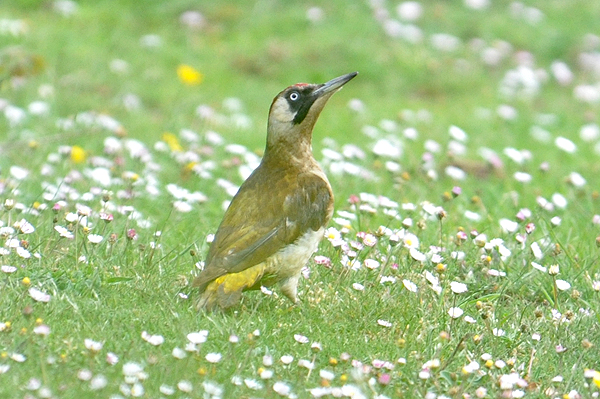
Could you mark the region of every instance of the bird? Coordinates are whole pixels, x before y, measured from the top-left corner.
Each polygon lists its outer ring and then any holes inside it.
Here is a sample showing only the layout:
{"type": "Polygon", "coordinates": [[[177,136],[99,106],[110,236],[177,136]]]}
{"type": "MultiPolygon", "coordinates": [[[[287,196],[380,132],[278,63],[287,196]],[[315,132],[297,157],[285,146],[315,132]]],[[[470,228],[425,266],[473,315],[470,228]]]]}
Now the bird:
{"type": "Polygon", "coordinates": [[[312,134],[316,121],[330,97],[359,73],[352,72],[320,84],[299,83],[288,87],[279,93],[272,101],[268,115],[266,145],[260,164],[243,183],[231,201],[215,234],[207,255],[204,268],[194,280],[192,285],[198,288],[200,294],[196,303],[196,309],[210,311],[216,309],[226,310],[240,303],[243,291],[278,285],[280,291],[296,305],[298,301],[297,289],[301,271],[315,251],[333,214],[334,198],[331,185],[312,153],[312,134]]]}

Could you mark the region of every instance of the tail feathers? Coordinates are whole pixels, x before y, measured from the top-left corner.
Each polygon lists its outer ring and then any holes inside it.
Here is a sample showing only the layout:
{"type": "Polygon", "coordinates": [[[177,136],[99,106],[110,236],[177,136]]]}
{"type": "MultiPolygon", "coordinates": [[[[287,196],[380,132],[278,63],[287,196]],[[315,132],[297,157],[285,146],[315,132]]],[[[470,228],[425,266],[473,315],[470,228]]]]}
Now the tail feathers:
{"type": "Polygon", "coordinates": [[[229,273],[219,277],[208,284],[202,293],[196,305],[197,309],[213,310],[216,306],[224,310],[233,306],[239,303],[241,299],[242,292],[257,285],[263,276],[266,267],[262,263],[237,273],[229,273]]]}

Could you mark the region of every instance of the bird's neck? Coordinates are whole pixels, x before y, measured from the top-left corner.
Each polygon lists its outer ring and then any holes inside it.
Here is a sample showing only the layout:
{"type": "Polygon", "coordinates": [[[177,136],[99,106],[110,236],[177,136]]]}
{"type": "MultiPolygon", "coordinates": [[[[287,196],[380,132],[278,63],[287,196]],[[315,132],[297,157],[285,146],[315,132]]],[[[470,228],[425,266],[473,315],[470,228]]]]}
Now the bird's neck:
{"type": "Polygon", "coordinates": [[[280,130],[271,132],[272,126],[269,126],[267,138],[267,142],[263,159],[263,163],[269,163],[285,165],[301,169],[310,168],[316,163],[313,156],[312,149],[312,129],[307,129],[297,130],[291,129],[286,131],[280,130]]]}
{"type": "Polygon", "coordinates": [[[277,165],[278,167],[293,168],[302,170],[312,168],[316,163],[316,162],[313,156],[310,138],[308,140],[304,140],[292,142],[278,142],[267,146],[263,158],[262,163],[265,164],[277,165]]]}

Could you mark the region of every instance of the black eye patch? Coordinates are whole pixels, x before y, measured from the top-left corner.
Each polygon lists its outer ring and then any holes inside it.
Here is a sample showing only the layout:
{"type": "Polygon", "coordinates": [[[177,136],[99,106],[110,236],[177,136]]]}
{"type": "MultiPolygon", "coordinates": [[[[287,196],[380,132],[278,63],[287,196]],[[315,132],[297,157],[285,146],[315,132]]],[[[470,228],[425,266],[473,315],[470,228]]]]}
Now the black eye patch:
{"type": "Polygon", "coordinates": [[[305,118],[317,97],[312,95],[314,88],[309,86],[299,88],[297,87],[291,88],[285,97],[288,102],[290,109],[294,114],[293,124],[300,124],[305,118]]]}

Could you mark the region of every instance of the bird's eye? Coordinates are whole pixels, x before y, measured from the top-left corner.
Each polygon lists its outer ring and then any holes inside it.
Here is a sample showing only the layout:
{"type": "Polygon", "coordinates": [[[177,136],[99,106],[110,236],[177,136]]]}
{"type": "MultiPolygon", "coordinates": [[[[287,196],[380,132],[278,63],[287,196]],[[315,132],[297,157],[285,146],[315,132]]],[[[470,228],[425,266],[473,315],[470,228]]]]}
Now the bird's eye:
{"type": "Polygon", "coordinates": [[[293,101],[294,101],[298,100],[300,96],[299,93],[295,92],[293,92],[289,95],[289,99],[293,101]]]}

